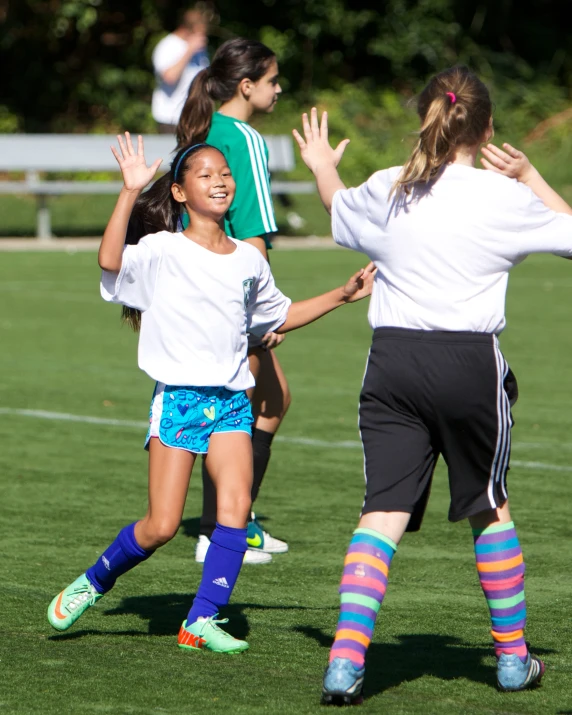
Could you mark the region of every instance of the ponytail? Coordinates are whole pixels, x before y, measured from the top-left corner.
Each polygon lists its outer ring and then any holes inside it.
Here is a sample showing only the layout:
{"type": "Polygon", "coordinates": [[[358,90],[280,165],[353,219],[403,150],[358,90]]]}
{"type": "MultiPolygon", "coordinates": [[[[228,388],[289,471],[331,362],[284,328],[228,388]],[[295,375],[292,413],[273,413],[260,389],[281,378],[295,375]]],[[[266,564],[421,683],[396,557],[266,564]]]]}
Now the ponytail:
{"type": "MultiPolygon", "coordinates": [[[[151,187],[137,198],[129,221],[125,241],[126,245],[135,245],[146,235],[163,231],[176,231],[178,227],[178,218],[180,214],[180,206],[173,197],[171,191],[171,176],[169,172],[153,183],[151,187]]],[[[133,331],[139,332],[141,325],[141,311],[127,306],[123,306],[121,318],[123,323],[127,324],[133,331]]]]}
{"type": "Polygon", "coordinates": [[[418,141],[395,183],[391,192],[403,190],[408,195],[418,182],[426,183],[436,178],[443,166],[453,158],[457,149],[461,146],[474,146],[483,141],[491,120],[492,106],[489,94],[485,85],[467,67],[454,67],[443,72],[433,78],[421,93],[418,103],[418,113],[421,120],[421,128],[418,141]]]}
{"type": "Polygon", "coordinates": [[[240,82],[244,79],[249,79],[253,82],[260,80],[266,73],[275,57],[275,53],[262,43],[242,38],[235,38],[222,44],[215,54],[211,65],[197,74],[192,83],[177,126],[176,133],[178,148],[189,145],[204,142],[210,129],[216,102],[224,103],[229,101],[236,95],[240,82]]]}
{"type": "Polygon", "coordinates": [[[186,145],[204,142],[210,129],[214,110],[214,102],[209,93],[209,68],[205,68],[196,75],[190,87],[188,95],[184,105],[176,131],[177,147],[181,147],[186,145]]]}

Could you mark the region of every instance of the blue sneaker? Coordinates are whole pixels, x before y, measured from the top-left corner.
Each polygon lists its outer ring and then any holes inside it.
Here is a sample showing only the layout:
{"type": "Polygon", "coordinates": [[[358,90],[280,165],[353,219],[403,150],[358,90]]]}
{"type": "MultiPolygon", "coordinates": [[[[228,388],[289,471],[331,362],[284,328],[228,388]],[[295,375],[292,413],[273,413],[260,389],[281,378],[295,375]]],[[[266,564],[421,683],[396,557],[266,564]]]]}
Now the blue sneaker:
{"type": "Polygon", "coordinates": [[[497,681],[499,689],[503,691],[518,691],[527,689],[539,684],[545,670],[544,663],[539,659],[529,654],[526,662],[522,662],[518,655],[514,654],[506,654],[502,653],[498,659],[497,666],[497,681]]]}
{"type": "Polygon", "coordinates": [[[326,670],[324,677],[321,703],[325,705],[343,705],[360,704],[362,701],[362,690],[365,671],[365,666],[360,669],[355,667],[350,659],[337,657],[333,659],[326,670]]]}

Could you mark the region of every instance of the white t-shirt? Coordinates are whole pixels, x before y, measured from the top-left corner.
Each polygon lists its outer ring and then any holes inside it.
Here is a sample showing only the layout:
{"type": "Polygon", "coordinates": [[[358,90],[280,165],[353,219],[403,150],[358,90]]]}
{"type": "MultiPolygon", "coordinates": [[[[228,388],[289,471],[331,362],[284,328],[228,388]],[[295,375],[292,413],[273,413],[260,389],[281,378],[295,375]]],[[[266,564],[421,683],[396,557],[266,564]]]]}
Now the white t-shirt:
{"type": "Polygon", "coordinates": [[[192,56],[176,84],[167,84],[162,78],[162,73],[178,62],[186,52],[187,42],[175,34],[169,34],[160,41],[155,48],[152,55],[152,61],[157,83],[152,96],[152,115],[156,122],[174,125],[177,124],[192,81],[201,69],[209,66],[209,61],[206,52],[202,51],[192,56]]]}
{"type": "Polygon", "coordinates": [[[388,326],[414,329],[500,333],[505,325],[505,299],[509,270],[530,254],[543,252],[572,257],[572,216],[553,212],[525,185],[495,173],[458,164],[448,164],[436,181],[416,189],[410,196],[388,197],[401,166],[378,172],[358,188],[337,191],[333,197],[332,214],[333,237],[338,244],[366,254],[378,267],[369,310],[369,321],[372,328],[388,326]]]}
{"type": "Polygon", "coordinates": [[[249,244],[232,239],[236,246],[234,253],[222,255],[211,252],[179,233],[162,232],[145,236],[138,244],[125,246],[120,273],[102,271],[101,294],[106,301],[123,304],[143,311],[138,352],[139,367],[155,380],[169,385],[184,386],[223,386],[231,390],[244,390],[254,385],[247,357],[247,331],[260,336],[276,329],[285,322],[291,301],[276,288],[268,263],[256,248],[249,244]]]}

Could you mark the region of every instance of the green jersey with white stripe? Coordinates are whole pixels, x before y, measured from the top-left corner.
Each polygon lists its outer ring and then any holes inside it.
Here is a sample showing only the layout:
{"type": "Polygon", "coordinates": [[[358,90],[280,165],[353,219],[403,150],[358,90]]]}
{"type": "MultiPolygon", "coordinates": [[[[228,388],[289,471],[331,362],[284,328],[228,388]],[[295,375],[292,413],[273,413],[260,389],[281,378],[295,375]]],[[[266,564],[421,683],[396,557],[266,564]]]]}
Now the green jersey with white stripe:
{"type": "Polygon", "coordinates": [[[269,234],[276,233],[277,229],[272,201],[268,165],[268,149],[261,135],[247,123],[217,112],[213,116],[211,127],[206,142],[220,150],[225,156],[236,183],[236,196],[225,218],[225,228],[227,235],[238,240],[258,236],[264,237],[268,247],[270,247],[269,234]]]}

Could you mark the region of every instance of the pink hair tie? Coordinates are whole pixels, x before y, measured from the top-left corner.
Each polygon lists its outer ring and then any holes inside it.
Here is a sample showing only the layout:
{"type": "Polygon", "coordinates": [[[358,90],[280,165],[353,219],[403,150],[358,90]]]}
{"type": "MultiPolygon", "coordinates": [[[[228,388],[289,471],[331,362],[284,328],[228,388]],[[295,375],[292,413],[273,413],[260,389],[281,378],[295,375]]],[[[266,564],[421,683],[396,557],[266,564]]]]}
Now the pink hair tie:
{"type": "Polygon", "coordinates": [[[450,97],[452,105],[453,104],[456,102],[456,95],[452,92],[447,92],[446,95],[450,97]]]}

